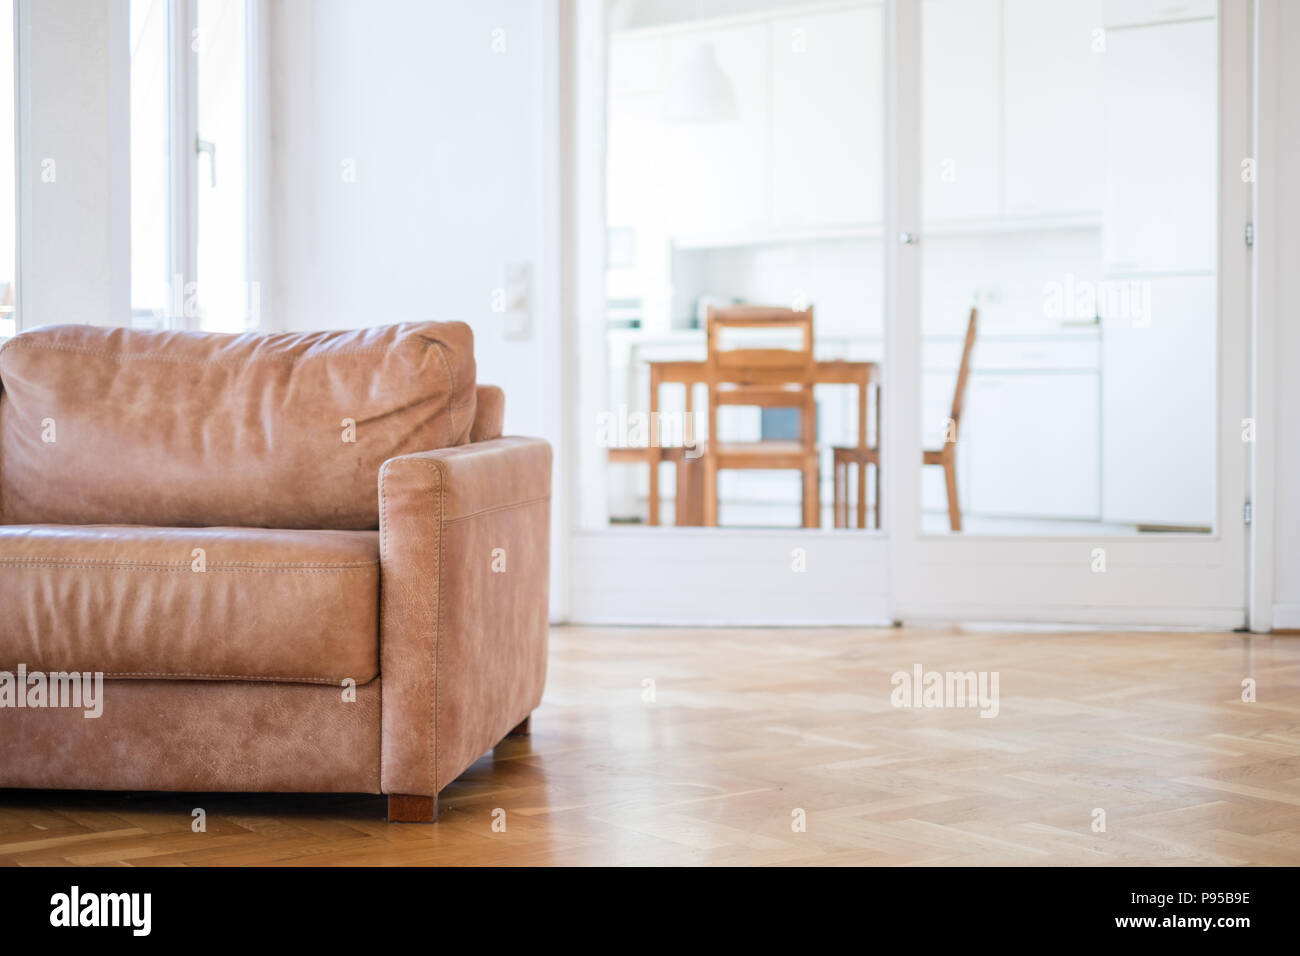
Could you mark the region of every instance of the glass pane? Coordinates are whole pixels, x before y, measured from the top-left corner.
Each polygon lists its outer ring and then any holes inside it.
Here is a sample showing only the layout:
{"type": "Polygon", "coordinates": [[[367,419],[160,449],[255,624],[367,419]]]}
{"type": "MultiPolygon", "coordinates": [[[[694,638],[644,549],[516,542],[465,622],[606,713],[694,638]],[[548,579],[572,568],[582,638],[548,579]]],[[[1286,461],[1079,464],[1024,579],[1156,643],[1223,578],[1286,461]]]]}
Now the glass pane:
{"type": "Polygon", "coordinates": [[[1217,80],[1215,3],[1199,3],[1156,10],[1151,4],[1081,0],[923,0],[923,175],[922,530],[938,534],[1088,535],[1211,530],[1215,519],[1217,80]]]}
{"type": "Polygon", "coordinates": [[[608,403],[596,425],[598,443],[608,450],[608,523],[787,528],[859,524],[859,467],[864,472],[861,524],[876,527],[874,454],[879,360],[882,354],[883,7],[703,0],[694,6],[608,3],[607,158],[606,162],[608,403]],[[755,325],[725,328],[711,343],[706,331],[711,308],[722,322],[747,315],[755,325]],[[833,475],[837,453],[848,472],[838,495],[833,475]],[[812,322],[811,350],[804,346],[800,322],[812,322]],[[724,356],[738,348],[752,365],[724,356]],[[766,308],[761,319],[736,307],[766,308]],[[652,401],[651,376],[662,383],[652,401]]]}
{"type": "Polygon", "coordinates": [[[14,114],[15,92],[15,38],[13,32],[13,0],[0,0],[0,339],[16,334],[15,294],[17,229],[15,160],[16,154],[16,118],[14,114]]]}
{"type": "Polygon", "coordinates": [[[247,211],[247,35],[245,0],[198,0],[198,134],[203,148],[198,158],[198,290],[201,328],[216,331],[243,331],[255,325],[246,278],[248,220],[247,211]]]}
{"type": "Polygon", "coordinates": [[[131,303],[134,325],[165,325],[169,306],[169,111],[168,0],[131,0],[129,11],[131,71],[130,78],[131,260],[132,264],[131,303]]]}

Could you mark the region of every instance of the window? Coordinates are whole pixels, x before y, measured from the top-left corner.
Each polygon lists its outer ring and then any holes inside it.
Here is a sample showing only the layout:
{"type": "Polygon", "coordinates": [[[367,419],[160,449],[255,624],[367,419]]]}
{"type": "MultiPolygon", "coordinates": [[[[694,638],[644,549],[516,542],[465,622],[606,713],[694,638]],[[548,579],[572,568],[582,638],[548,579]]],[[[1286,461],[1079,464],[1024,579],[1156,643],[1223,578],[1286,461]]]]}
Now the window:
{"type": "Polygon", "coordinates": [[[160,319],[166,316],[171,297],[167,294],[171,271],[169,252],[170,213],[169,152],[169,0],[132,0],[129,13],[131,69],[130,102],[131,250],[131,300],[133,323],[148,325],[155,316],[160,319]]]}
{"type": "Polygon", "coordinates": [[[0,339],[16,334],[17,317],[16,313],[17,231],[15,160],[16,156],[15,72],[14,0],[0,0],[0,339]]]}
{"type": "Polygon", "coordinates": [[[246,269],[248,225],[247,208],[247,9],[244,0],[199,0],[196,37],[198,86],[198,148],[207,160],[200,165],[198,181],[197,258],[199,306],[203,327],[215,331],[246,331],[252,319],[246,269]]]}
{"type": "Polygon", "coordinates": [[[248,75],[249,21],[247,0],[130,0],[131,77],[132,295],[133,324],[144,327],[191,328],[237,333],[258,326],[258,288],[248,282],[248,75]]]}

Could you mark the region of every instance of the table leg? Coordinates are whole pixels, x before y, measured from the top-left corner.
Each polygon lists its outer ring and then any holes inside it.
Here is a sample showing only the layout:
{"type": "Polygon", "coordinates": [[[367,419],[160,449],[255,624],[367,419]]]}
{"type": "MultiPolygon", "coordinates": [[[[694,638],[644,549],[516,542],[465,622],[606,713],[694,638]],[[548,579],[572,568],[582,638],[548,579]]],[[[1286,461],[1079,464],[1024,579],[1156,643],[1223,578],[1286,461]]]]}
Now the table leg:
{"type": "Polygon", "coordinates": [[[847,485],[847,465],[842,461],[836,460],[833,465],[833,479],[834,483],[833,502],[833,525],[835,529],[845,528],[847,524],[847,503],[846,499],[847,485]]]}
{"type": "Polygon", "coordinates": [[[650,385],[647,459],[649,467],[648,506],[648,525],[657,527],[660,522],[659,477],[659,467],[660,455],[657,443],[658,435],[657,419],[660,373],[652,362],[650,368],[650,385]]]}

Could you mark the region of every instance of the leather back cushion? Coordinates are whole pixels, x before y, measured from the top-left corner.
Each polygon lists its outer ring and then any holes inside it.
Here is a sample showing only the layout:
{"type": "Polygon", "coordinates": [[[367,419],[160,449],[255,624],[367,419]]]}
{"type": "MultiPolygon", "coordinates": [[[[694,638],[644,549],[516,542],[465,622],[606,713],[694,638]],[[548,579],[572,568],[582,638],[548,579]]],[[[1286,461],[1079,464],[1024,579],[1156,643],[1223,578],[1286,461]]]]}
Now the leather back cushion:
{"type": "Polygon", "coordinates": [[[471,329],[463,323],[419,323],[347,331],[235,335],[66,325],[34,329],[0,346],[0,516],[7,525],[40,523],[355,529],[378,528],[378,470],[389,457],[467,443],[475,416],[476,388],[471,329]]]}
{"type": "Polygon", "coordinates": [[[504,422],[504,393],[500,387],[480,384],[477,388],[477,399],[475,419],[471,432],[471,442],[485,441],[502,437],[504,422]]]}

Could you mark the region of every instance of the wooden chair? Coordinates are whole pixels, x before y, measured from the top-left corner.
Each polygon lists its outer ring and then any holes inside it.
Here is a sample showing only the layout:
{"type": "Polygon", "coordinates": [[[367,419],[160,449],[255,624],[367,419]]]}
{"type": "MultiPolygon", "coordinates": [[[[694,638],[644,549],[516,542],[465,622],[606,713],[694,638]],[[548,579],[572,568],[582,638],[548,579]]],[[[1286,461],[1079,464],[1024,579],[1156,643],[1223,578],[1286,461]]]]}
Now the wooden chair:
{"type": "Polygon", "coordinates": [[[849,466],[857,465],[857,527],[865,530],[867,490],[866,484],[867,466],[874,466],[876,475],[873,511],[874,528],[880,529],[880,505],[882,481],[880,439],[882,432],[880,386],[878,375],[873,375],[872,380],[859,386],[858,403],[858,441],[855,447],[833,446],[833,471],[834,481],[833,504],[833,522],[835,528],[848,528],[848,497],[847,493],[849,466]],[[875,391],[876,397],[874,405],[875,421],[874,444],[868,440],[868,388],[875,391]]]}
{"type": "Polygon", "coordinates": [[[962,519],[956,477],[956,447],[976,335],[978,309],[972,308],[970,314],[951,407],[950,420],[945,427],[945,439],[940,450],[923,450],[923,465],[933,465],[943,467],[945,475],[950,527],[955,533],[962,530],[962,519]]]}
{"type": "Polygon", "coordinates": [[[813,308],[804,311],[756,306],[718,308],[709,307],[707,322],[707,369],[709,436],[704,460],[704,524],[716,527],[718,520],[717,473],[722,470],[798,470],[802,476],[802,526],[820,526],[819,468],[816,441],[816,406],[814,396],[816,366],[813,354],[813,308]],[[799,439],[794,441],[725,442],[718,433],[718,411],[725,405],[767,408],[798,408],[800,412],[799,439]],[[728,329],[755,330],[794,330],[800,335],[800,348],[723,348],[723,333],[728,329]]]}
{"type": "MultiPolygon", "coordinates": [[[[672,462],[676,467],[676,491],[675,526],[700,526],[704,525],[703,506],[703,477],[705,448],[702,443],[699,449],[690,454],[684,447],[614,448],[607,451],[609,463],[632,464],[648,464],[653,475],[661,462],[672,462]]],[[[649,524],[659,525],[658,483],[655,482],[649,524]]]]}
{"type": "MultiPolygon", "coordinates": [[[[941,466],[944,470],[951,531],[959,531],[963,528],[956,477],[956,446],[976,336],[978,309],[971,308],[951,407],[950,422],[945,431],[952,436],[938,450],[923,450],[923,465],[941,466]]],[[[877,479],[874,501],[875,527],[880,527],[880,491],[879,406],[877,406],[877,446],[868,446],[865,433],[865,417],[860,414],[858,447],[834,447],[833,452],[835,481],[834,500],[835,527],[847,527],[847,472],[850,465],[858,466],[857,528],[865,528],[866,499],[865,468],[869,465],[875,466],[877,479]]]]}

